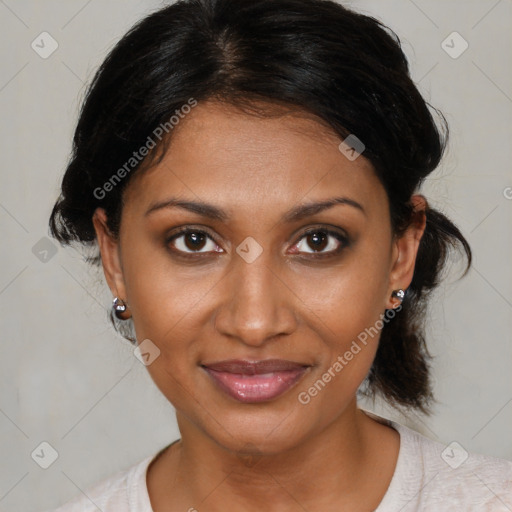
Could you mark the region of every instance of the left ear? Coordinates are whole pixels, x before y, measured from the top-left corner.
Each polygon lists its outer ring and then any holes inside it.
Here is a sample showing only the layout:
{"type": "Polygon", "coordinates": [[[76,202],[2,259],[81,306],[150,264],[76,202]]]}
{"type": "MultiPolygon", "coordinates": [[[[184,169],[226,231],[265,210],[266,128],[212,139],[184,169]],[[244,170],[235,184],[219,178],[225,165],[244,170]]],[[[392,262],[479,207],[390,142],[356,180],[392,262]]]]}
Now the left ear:
{"type": "Polygon", "coordinates": [[[390,273],[388,301],[386,308],[390,309],[397,305],[396,300],[392,298],[391,294],[393,290],[401,289],[406,290],[412,281],[419,244],[425,230],[426,222],[426,211],[428,208],[428,203],[425,197],[419,194],[411,195],[411,203],[413,207],[413,212],[411,222],[403,234],[393,242],[392,267],[390,273]]]}

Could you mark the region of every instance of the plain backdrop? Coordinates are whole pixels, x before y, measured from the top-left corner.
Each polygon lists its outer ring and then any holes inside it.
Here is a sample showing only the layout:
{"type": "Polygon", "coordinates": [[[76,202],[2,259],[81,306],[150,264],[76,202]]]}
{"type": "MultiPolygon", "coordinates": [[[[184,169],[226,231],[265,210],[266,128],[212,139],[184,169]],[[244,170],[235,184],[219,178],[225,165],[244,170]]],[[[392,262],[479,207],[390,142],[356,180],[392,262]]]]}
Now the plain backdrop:
{"type": "MultiPolygon", "coordinates": [[[[101,272],[88,268],[77,251],[62,248],[48,238],[47,222],[71,148],[71,140],[84,89],[107,52],[134,22],[164,3],[150,0],[0,0],[1,74],[0,82],[1,152],[0,222],[1,226],[0,285],[1,345],[0,370],[0,511],[24,512],[56,507],[89,485],[141,460],[179,437],[172,406],[161,396],[144,367],[133,355],[133,348],[113,331],[106,317],[111,298],[101,272]],[[59,456],[46,470],[39,466],[35,454],[51,450],[41,442],[49,443],[59,456]],[[51,40],[41,32],[48,32],[59,47],[45,59],[31,45],[45,37],[47,52],[51,47],[51,40]]],[[[415,80],[426,99],[445,113],[451,127],[451,142],[445,160],[421,190],[429,200],[454,220],[474,249],[474,267],[466,278],[457,281],[459,268],[456,264],[432,302],[428,332],[428,346],[434,356],[435,393],[440,403],[430,419],[411,413],[407,418],[381,404],[361,404],[447,445],[455,440],[467,450],[512,460],[512,345],[512,171],[512,89],[511,56],[512,2],[508,0],[362,0],[349,3],[353,8],[381,19],[400,35],[415,80]],[[457,56],[467,41],[468,48],[457,56]]]]}

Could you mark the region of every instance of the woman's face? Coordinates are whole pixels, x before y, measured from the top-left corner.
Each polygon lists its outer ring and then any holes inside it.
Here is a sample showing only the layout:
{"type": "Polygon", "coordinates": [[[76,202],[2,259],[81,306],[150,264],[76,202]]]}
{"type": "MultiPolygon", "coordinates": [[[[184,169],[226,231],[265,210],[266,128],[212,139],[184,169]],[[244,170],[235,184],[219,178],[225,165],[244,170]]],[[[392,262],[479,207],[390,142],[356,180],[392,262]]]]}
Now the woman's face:
{"type": "Polygon", "coordinates": [[[390,291],[408,286],[411,281],[419,233],[393,240],[386,193],[364,155],[352,160],[339,150],[340,138],[314,120],[294,115],[270,118],[255,117],[218,103],[205,102],[198,105],[174,130],[172,142],[161,163],[133,178],[126,190],[118,245],[105,234],[101,209],[94,218],[106,276],[113,293],[128,301],[139,343],[150,339],[148,369],[156,385],[177,410],[179,420],[231,450],[254,444],[263,454],[284,451],[310,439],[340,418],[354,400],[356,390],[367,375],[377,350],[379,336],[375,334],[386,308],[396,305],[390,291]],[[255,370],[249,363],[264,360],[282,360],[275,365],[255,370]],[[310,206],[329,202],[329,207],[310,206]],[[177,233],[186,226],[190,233],[177,233]]]}

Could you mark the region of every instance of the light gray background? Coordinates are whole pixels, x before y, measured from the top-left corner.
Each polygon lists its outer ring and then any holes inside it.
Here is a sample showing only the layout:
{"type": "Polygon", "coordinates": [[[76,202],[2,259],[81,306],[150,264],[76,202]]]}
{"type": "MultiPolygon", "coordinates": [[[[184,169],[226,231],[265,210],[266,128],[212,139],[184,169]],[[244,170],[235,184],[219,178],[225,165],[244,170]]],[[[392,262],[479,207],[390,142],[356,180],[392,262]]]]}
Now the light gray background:
{"type": "MultiPolygon", "coordinates": [[[[75,250],[60,248],[44,263],[33,252],[34,245],[47,235],[47,221],[69,153],[80,100],[86,84],[108,50],[137,19],[162,4],[156,1],[116,0],[0,0],[1,68],[0,88],[1,130],[0,134],[1,164],[0,213],[2,249],[0,256],[1,367],[0,372],[0,511],[30,511],[57,506],[91,484],[142,459],[179,437],[172,409],[153,384],[143,365],[132,355],[132,347],[115,335],[105,316],[111,299],[101,273],[89,269],[75,250]],[[44,440],[58,450],[59,458],[45,471],[32,460],[31,453],[44,440]],[[31,42],[43,31],[51,33],[60,47],[45,60],[31,48],[31,42]]],[[[436,359],[434,371],[435,389],[440,405],[430,420],[412,414],[407,418],[377,404],[373,410],[414,428],[429,437],[447,444],[455,440],[468,450],[512,459],[511,427],[512,423],[511,331],[512,327],[512,216],[511,129],[512,93],[511,54],[512,2],[508,0],[364,0],[350,2],[354,8],[373,15],[390,25],[401,37],[414,77],[427,99],[445,112],[451,127],[451,145],[443,164],[421,191],[458,224],[474,249],[475,263],[469,277],[457,282],[457,266],[435,297],[429,325],[429,346],[436,359]],[[457,60],[450,57],[440,45],[453,30],[459,32],[470,46],[457,60]]]]}

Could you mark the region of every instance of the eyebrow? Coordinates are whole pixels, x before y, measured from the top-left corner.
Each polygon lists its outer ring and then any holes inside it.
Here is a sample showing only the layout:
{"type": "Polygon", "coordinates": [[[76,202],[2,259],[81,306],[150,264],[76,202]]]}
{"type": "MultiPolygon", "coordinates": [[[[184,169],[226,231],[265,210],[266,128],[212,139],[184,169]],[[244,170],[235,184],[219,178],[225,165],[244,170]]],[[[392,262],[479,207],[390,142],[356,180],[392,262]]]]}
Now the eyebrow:
{"type": "MultiPolygon", "coordinates": [[[[230,216],[227,212],[211,204],[199,201],[190,201],[172,197],[152,204],[143,216],[147,216],[159,210],[170,208],[180,208],[205,217],[223,222],[229,220],[230,216]]],[[[287,223],[295,222],[318,213],[339,204],[351,206],[366,215],[366,213],[362,205],[355,200],[345,197],[334,197],[323,201],[300,204],[289,210],[283,215],[282,220],[287,223]]]]}

